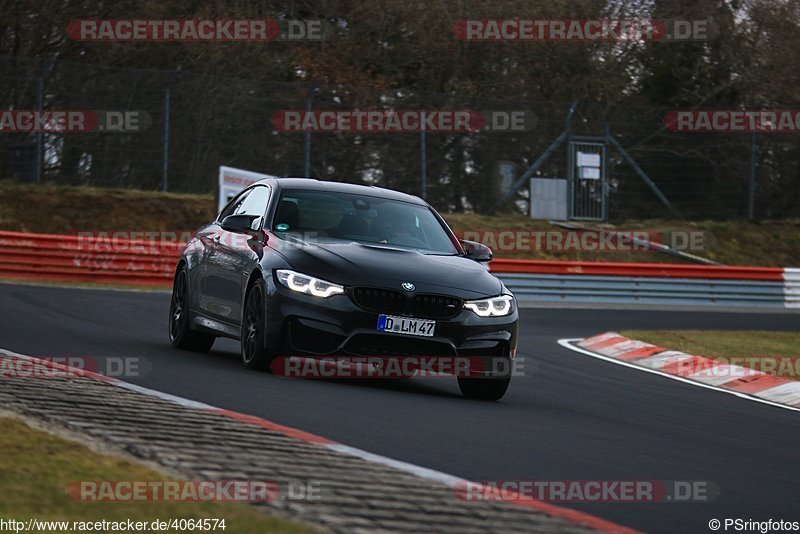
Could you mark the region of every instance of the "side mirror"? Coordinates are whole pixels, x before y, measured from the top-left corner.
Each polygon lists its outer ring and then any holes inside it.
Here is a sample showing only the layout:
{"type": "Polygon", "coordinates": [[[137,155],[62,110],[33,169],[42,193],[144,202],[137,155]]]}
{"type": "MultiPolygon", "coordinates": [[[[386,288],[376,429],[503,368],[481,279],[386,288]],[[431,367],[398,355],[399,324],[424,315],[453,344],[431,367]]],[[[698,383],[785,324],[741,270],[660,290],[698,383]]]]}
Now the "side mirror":
{"type": "Polygon", "coordinates": [[[460,240],[465,251],[465,256],[468,258],[478,262],[487,262],[493,259],[493,254],[490,248],[484,244],[473,241],[465,240],[460,240]]]}
{"type": "Polygon", "coordinates": [[[221,222],[222,229],[230,232],[239,233],[254,234],[257,232],[252,227],[254,221],[260,217],[257,215],[252,215],[241,214],[237,215],[231,215],[224,218],[221,222]]]}

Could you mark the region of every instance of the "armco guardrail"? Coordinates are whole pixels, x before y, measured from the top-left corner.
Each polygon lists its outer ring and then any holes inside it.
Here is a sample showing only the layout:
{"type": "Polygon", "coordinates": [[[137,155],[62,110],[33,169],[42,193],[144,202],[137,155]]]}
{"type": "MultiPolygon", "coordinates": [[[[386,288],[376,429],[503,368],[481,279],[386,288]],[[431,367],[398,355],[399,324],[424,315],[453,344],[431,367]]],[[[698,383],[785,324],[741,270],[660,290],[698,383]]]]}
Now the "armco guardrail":
{"type": "Polygon", "coordinates": [[[5,232],[0,232],[0,277],[45,280],[131,284],[160,286],[171,284],[177,258],[183,245],[175,243],[165,243],[118,239],[5,232]]]}
{"type": "MultiPolygon", "coordinates": [[[[502,279],[521,301],[636,303],[800,308],[800,269],[759,267],[727,267],[692,265],[572,262],[496,259],[489,264],[492,272],[502,279]]],[[[170,286],[181,244],[92,237],[0,232],[0,277],[13,278],[170,286]]]]}
{"type": "Polygon", "coordinates": [[[664,304],[698,306],[800,308],[800,269],[759,267],[734,267],[687,265],[540,261],[498,259],[491,263],[491,270],[503,280],[520,301],[577,302],[664,304]]]}

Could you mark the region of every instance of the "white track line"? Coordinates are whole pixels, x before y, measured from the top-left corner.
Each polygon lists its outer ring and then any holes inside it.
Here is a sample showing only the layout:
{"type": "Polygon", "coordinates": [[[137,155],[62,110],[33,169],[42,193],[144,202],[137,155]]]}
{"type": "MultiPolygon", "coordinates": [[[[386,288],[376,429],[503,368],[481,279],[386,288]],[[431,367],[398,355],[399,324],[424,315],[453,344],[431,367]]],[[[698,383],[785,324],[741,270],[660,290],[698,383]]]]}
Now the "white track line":
{"type": "Polygon", "coordinates": [[[419,477],[440,483],[450,487],[454,487],[459,484],[464,484],[466,480],[457,476],[438,471],[421,466],[375,454],[361,449],[338,443],[324,445],[330,449],[345,454],[361,458],[368,461],[397,469],[419,477]]]}
{"type": "Polygon", "coordinates": [[[598,354],[572,344],[583,340],[580,338],[558,339],[559,345],[570,350],[626,367],[676,380],[687,384],[733,395],[748,400],[792,411],[800,411],[800,408],[795,407],[773,402],[744,393],[707,384],[657,370],[641,366],[635,364],[598,354]]]}

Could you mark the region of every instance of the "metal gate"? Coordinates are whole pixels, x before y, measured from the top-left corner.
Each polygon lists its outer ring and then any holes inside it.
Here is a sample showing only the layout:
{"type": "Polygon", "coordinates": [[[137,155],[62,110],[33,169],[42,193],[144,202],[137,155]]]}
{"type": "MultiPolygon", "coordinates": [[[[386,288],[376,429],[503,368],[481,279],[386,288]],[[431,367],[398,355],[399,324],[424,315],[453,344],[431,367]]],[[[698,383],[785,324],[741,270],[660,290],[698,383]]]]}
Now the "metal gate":
{"type": "Polygon", "coordinates": [[[608,219],[606,161],[606,145],[603,138],[597,139],[570,139],[568,148],[569,219],[574,220],[585,220],[604,221],[608,219]]]}

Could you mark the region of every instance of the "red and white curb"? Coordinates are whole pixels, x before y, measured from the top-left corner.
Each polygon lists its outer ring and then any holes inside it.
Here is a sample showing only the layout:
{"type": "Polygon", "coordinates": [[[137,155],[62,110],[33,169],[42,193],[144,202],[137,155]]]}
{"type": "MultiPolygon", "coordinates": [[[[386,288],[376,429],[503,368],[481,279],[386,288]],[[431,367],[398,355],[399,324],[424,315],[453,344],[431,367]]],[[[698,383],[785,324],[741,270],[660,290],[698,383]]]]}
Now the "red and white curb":
{"type": "Polygon", "coordinates": [[[630,339],[612,331],[584,339],[562,339],[557,342],[567,349],[610,362],[705,388],[719,391],[757,402],[795,411],[800,411],[800,381],[791,380],[741,366],[731,365],[707,358],[670,350],[640,341],[630,339]]]}
{"type": "MultiPolygon", "coordinates": [[[[459,477],[424,467],[379,455],[333,441],[323,437],[297,429],[279,424],[254,416],[215,407],[207,404],[136,385],[89,371],[73,368],[57,363],[0,349],[0,356],[22,359],[63,371],[73,376],[85,377],[97,379],[112,385],[166,401],[191,409],[201,410],[230,418],[243,423],[256,425],[268,430],[280,433],[288,437],[315,444],[333,451],[399,470],[424,479],[441,484],[452,489],[465,487],[468,483],[478,491],[490,495],[497,490],[459,477]]],[[[524,496],[514,495],[504,490],[503,495],[508,502],[519,507],[526,508],[581,526],[607,533],[637,534],[637,531],[586,513],[558,506],[524,496]]]]}

